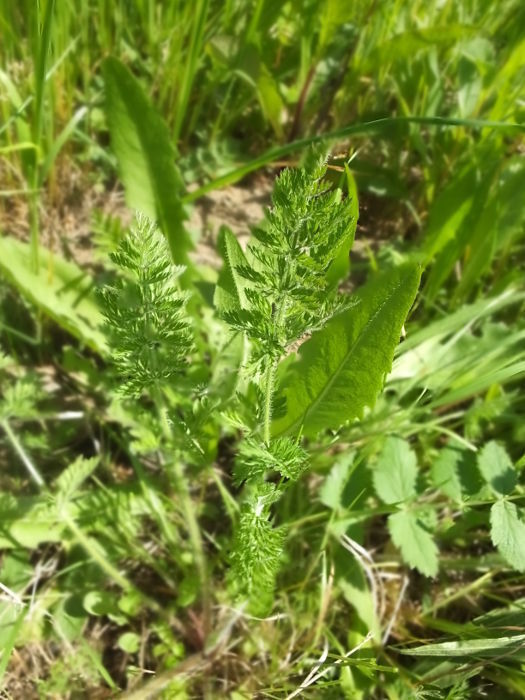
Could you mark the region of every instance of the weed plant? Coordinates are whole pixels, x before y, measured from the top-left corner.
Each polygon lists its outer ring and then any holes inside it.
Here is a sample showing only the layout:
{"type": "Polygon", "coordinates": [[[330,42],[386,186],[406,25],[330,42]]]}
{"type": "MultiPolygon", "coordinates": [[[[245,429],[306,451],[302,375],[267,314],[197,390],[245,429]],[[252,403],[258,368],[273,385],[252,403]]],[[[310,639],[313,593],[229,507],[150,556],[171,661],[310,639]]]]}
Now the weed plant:
{"type": "Polygon", "coordinates": [[[523,698],[525,527],[523,516],[524,230],[523,182],[523,8],[519,2],[341,3],[330,0],[229,2],[0,2],[0,465],[0,677],[6,698],[143,697],[184,698],[523,698]],[[226,199],[238,187],[259,189],[274,180],[271,204],[247,238],[233,233],[238,221],[226,221],[218,232],[196,230],[191,209],[210,209],[209,192],[226,199]],[[116,191],[127,202],[109,210],[116,191]]]}

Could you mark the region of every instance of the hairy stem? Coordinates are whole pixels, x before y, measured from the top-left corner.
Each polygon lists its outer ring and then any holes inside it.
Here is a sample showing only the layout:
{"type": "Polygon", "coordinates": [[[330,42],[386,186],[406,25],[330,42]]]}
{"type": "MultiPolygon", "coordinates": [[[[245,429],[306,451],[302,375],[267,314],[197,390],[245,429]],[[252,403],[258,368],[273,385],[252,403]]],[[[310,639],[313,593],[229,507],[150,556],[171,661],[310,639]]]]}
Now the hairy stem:
{"type": "Polygon", "coordinates": [[[263,423],[263,434],[264,442],[269,445],[271,438],[271,421],[273,397],[275,386],[275,378],[277,366],[277,361],[273,361],[268,367],[265,380],[264,404],[263,423]]]}
{"type": "MultiPolygon", "coordinates": [[[[271,362],[266,372],[264,394],[263,429],[263,435],[265,443],[269,445],[271,438],[271,425],[273,397],[275,392],[276,377],[277,369],[281,356],[279,356],[271,362]]],[[[281,340],[283,333],[283,326],[287,303],[287,299],[284,295],[279,303],[275,316],[274,327],[274,335],[281,340]]]]}

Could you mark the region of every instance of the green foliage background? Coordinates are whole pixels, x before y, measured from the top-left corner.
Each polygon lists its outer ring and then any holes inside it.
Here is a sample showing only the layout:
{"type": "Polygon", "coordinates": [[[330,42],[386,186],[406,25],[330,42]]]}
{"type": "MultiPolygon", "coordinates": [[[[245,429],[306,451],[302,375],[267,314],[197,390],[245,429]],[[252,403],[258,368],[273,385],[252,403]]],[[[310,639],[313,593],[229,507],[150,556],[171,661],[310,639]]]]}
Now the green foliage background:
{"type": "Polygon", "coordinates": [[[181,698],[426,698],[525,697],[523,669],[525,537],[523,513],[525,328],[523,323],[525,244],[524,166],[525,7],[518,1],[447,0],[443,2],[216,0],[0,1],[0,678],[7,698],[148,697],[181,698]],[[226,224],[219,232],[195,229],[190,214],[225,199],[233,186],[266,192],[270,210],[251,231],[247,247],[226,224]],[[212,261],[202,254],[204,243],[213,248],[212,261]],[[121,205],[107,213],[115,192],[121,205]]]}

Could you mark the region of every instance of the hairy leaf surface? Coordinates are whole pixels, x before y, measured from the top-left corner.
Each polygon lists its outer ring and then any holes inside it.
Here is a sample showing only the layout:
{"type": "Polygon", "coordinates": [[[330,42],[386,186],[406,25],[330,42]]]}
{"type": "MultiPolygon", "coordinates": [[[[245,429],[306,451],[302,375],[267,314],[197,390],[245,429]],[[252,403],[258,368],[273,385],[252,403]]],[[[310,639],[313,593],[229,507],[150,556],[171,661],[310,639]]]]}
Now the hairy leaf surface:
{"type": "Polygon", "coordinates": [[[218,248],[224,262],[215,290],[214,303],[219,313],[230,311],[237,311],[246,307],[245,289],[248,281],[239,274],[238,268],[248,265],[244,252],[231,230],[226,227],[222,227],[219,233],[218,242],[218,248]]]}
{"type": "Polygon", "coordinates": [[[417,265],[407,263],[380,276],[369,283],[355,295],[355,305],[332,318],[323,329],[313,334],[311,339],[302,345],[298,361],[289,365],[281,383],[281,395],[286,401],[286,414],[273,421],[273,435],[298,431],[302,426],[306,435],[314,436],[323,429],[336,429],[346,421],[362,416],[364,408],[373,404],[391,367],[393,355],[404,322],[413,302],[419,283],[420,271],[417,265]]]}

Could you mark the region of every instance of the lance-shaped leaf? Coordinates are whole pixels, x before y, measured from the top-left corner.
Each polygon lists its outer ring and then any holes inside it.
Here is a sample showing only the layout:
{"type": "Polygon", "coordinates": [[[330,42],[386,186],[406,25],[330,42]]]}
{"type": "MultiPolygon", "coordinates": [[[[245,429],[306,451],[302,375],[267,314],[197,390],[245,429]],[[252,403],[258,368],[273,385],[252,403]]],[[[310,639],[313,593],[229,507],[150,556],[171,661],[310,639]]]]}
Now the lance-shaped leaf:
{"type": "Polygon", "coordinates": [[[355,234],[359,217],[359,205],[356,181],[347,164],[345,164],[345,169],[347,184],[348,195],[346,200],[350,209],[350,224],[344,237],[343,237],[339,246],[337,255],[327,273],[327,278],[331,284],[336,285],[343,279],[348,276],[350,265],[350,261],[349,254],[354,242],[355,234]]]}
{"type": "Polygon", "coordinates": [[[248,281],[238,273],[238,267],[248,267],[247,260],[241,247],[236,238],[229,228],[223,226],[219,232],[218,243],[218,249],[223,259],[224,264],[219,276],[214,296],[214,302],[219,314],[230,311],[237,311],[246,307],[245,288],[248,281]]]}
{"type": "Polygon", "coordinates": [[[415,264],[407,263],[372,280],[355,295],[355,304],[349,309],[331,319],[323,329],[313,334],[310,340],[301,345],[299,359],[289,364],[280,383],[280,398],[286,401],[286,413],[273,421],[272,430],[274,436],[299,431],[302,427],[305,435],[314,436],[323,429],[336,429],[349,420],[362,416],[365,407],[373,405],[391,367],[394,350],[398,342],[403,324],[415,298],[420,278],[420,268],[415,264]]]}
{"type": "Polygon", "coordinates": [[[102,354],[107,351],[105,336],[100,329],[103,319],[93,294],[94,280],[73,262],[64,260],[61,256],[41,246],[39,254],[41,264],[38,272],[33,272],[31,266],[31,251],[28,244],[8,236],[0,237],[0,278],[4,275],[32,304],[41,309],[64,329],[85,343],[94,350],[102,354]]]}
{"type": "Polygon", "coordinates": [[[511,636],[491,638],[449,641],[444,643],[427,644],[409,649],[400,649],[401,653],[414,656],[463,657],[488,657],[509,655],[522,650],[525,639],[525,634],[511,636]]]}
{"type": "Polygon", "coordinates": [[[105,109],[113,148],[118,161],[120,175],[125,188],[127,204],[132,208],[144,212],[150,219],[158,221],[159,226],[168,239],[174,261],[178,264],[187,264],[187,252],[191,247],[191,242],[183,224],[185,216],[180,197],[183,187],[183,183],[175,165],[176,154],[166,125],[145,94],[137,80],[121,62],[114,58],[104,60],[103,69],[106,91],[105,109]]]}

